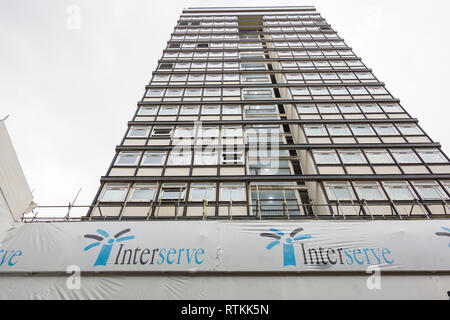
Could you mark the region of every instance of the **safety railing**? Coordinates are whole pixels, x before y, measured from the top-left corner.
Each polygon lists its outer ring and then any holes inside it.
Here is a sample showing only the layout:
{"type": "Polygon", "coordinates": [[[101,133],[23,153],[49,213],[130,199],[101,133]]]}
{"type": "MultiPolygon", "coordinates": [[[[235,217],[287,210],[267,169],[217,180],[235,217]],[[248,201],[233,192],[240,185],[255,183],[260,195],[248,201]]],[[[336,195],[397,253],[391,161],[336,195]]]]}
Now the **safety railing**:
{"type": "Polygon", "coordinates": [[[176,201],[171,203],[157,202],[152,202],[144,204],[128,203],[98,203],[94,205],[44,205],[35,207],[30,213],[23,214],[20,221],[27,223],[40,222],[100,221],[105,220],[211,220],[217,219],[224,220],[231,220],[235,219],[246,220],[283,219],[287,220],[300,219],[340,219],[344,220],[365,219],[375,220],[384,219],[417,219],[450,218],[450,206],[445,200],[427,201],[368,201],[364,200],[359,202],[349,201],[331,201],[327,203],[293,203],[293,201],[279,199],[277,204],[271,204],[264,200],[255,200],[250,204],[245,202],[231,201],[224,203],[219,203],[208,201],[193,203],[183,203],[176,201]]]}

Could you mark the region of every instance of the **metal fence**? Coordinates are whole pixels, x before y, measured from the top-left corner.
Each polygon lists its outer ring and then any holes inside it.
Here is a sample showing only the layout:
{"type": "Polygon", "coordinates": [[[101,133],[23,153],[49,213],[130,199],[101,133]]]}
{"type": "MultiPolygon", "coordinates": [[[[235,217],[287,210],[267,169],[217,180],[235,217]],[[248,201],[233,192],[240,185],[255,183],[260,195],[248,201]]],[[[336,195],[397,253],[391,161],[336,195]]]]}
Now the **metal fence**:
{"type": "Polygon", "coordinates": [[[226,219],[231,220],[298,219],[340,219],[344,220],[361,219],[377,220],[382,219],[417,219],[450,218],[450,206],[444,201],[418,201],[399,202],[373,201],[350,202],[334,201],[325,204],[309,203],[291,203],[280,198],[276,204],[265,203],[261,200],[257,200],[250,204],[243,202],[212,203],[205,201],[196,204],[175,202],[171,203],[151,202],[145,205],[128,204],[100,203],[93,205],[44,205],[35,207],[30,213],[22,215],[20,221],[27,223],[41,222],[124,220],[220,220],[226,219]],[[138,209],[142,212],[138,215],[129,215],[125,213],[128,208],[138,209]],[[165,210],[169,210],[171,214],[160,214],[165,210]],[[187,210],[195,210],[195,214],[189,214],[187,210]],[[112,208],[118,214],[110,214],[112,208]],[[91,214],[87,215],[88,210],[91,214]]]}

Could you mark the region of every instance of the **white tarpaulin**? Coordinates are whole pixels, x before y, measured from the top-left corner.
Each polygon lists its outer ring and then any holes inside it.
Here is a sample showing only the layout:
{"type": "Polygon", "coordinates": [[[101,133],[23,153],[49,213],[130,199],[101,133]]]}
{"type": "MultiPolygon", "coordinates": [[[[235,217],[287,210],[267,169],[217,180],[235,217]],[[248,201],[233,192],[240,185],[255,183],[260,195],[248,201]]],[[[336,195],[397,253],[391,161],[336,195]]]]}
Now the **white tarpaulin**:
{"type": "Polygon", "coordinates": [[[75,265],[82,271],[123,271],[168,272],[172,271],[205,272],[243,272],[366,271],[369,266],[380,266],[382,270],[399,271],[450,271],[450,222],[446,220],[422,220],[418,221],[341,221],[337,222],[325,221],[232,221],[145,221],[38,223],[16,224],[6,235],[0,243],[0,272],[65,272],[68,266],[75,265]]]}
{"type": "MultiPolygon", "coordinates": [[[[0,190],[11,214],[16,221],[20,218],[23,213],[33,205],[31,192],[22,170],[5,125],[3,120],[0,120],[0,190]]],[[[0,210],[0,214],[5,214],[6,210],[0,210]]]]}

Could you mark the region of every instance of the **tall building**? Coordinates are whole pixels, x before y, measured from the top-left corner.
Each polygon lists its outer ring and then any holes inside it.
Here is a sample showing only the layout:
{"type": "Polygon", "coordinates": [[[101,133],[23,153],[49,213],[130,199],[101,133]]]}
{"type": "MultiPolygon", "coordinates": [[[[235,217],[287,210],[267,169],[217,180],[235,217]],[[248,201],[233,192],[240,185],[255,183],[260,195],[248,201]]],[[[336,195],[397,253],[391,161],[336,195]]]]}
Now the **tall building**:
{"type": "Polygon", "coordinates": [[[312,6],[292,7],[190,8],[183,10],[135,113],[108,169],[88,214],[88,219],[260,219],[277,218],[350,219],[354,218],[393,219],[448,217],[449,208],[446,202],[450,194],[450,164],[439,143],[433,141],[364,62],[312,6]]]}
{"type": "MultiPolygon", "coordinates": [[[[29,218],[13,223],[30,204],[31,195],[24,183],[10,183],[23,180],[9,161],[0,161],[0,186],[5,202],[0,196],[0,221],[8,221],[0,229],[0,299],[264,299],[448,299],[450,285],[449,224],[449,215],[450,160],[389,92],[313,7],[243,7],[239,8],[190,8],[184,10],[120,144],[87,215],[73,220],[70,214],[73,204],[63,208],[65,217],[58,220],[29,218]]],[[[216,309],[218,314],[242,314],[242,305],[232,304],[216,309]]],[[[9,143],[0,124],[0,150],[8,150],[9,143]]],[[[163,311],[179,315],[188,313],[173,307],[163,311]]]]}

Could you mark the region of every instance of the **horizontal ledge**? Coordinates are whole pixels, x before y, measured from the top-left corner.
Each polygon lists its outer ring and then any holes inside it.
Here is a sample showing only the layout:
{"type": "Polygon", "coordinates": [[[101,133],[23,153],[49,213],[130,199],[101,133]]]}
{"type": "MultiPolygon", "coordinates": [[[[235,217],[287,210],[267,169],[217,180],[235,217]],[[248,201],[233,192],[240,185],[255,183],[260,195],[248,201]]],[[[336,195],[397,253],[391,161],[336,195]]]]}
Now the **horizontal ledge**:
{"type": "Polygon", "coordinates": [[[241,13],[239,12],[248,13],[255,13],[260,12],[264,13],[271,12],[308,12],[306,14],[318,14],[318,11],[316,11],[315,7],[256,7],[252,8],[252,7],[239,8],[231,7],[200,7],[198,8],[191,8],[183,9],[182,14],[183,15],[187,16],[194,13],[196,14],[205,13],[241,13]]]}
{"type": "Polygon", "coordinates": [[[337,103],[400,103],[400,99],[344,99],[340,100],[326,99],[278,99],[274,98],[269,100],[265,99],[239,100],[219,100],[197,101],[137,101],[138,105],[172,105],[176,104],[187,105],[196,105],[203,104],[201,105],[216,104],[250,104],[298,104],[306,103],[304,104],[337,103]]]}
{"type": "Polygon", "coordinates": [[[312,175],[290,175],[260,176],[243,175],[235,176],[151,176],[102,176],[100,180],[102,182],[150,182],[154,181],[171,182],[205,181],[234,182],[270,182],[279,181],[302,182],[342,181],[391,181],[414,180],[446,180],[450,179],[450,174],[405,174],[361,175],[357,174],[353,175],[344,174],[340,175],[327,175],[316,174],[312,175]]]}
{"type": "MultiPolygon", "coordinates": [[[[231,48],[227,47],[203,48],[195,48],[189,49],[189,48],[184,49],[180,48],[170,48],[166,47],[162,52],[178,52],[183,50],[186,51],[192,51],[192,49],[195,49],[196,52],[221,51],[236,51],[243,52],[250,51],[248,52],[281,51],[300,51],[323,50],[337,50],[342,49],[349,50],[353,50],[353,47],[339,48],[322,48],[324,49],[316,48],[293,48],[289,47],[275,48],[261,48],[263,47],[255,48],[243,48],[238,46],[231,48]]],[[[304,59],[311,60],[327,60],[346,59],[361,60],[361,58],[355,55],[356,56],[347,56],[349,57],[342,56],[330,57],[326,56],[320,57],[315,57],[317,56],[306,58],[304,59]]]]}
{"type": "Polygon", "coordinates": [[[397,118],[395,119],[298,119],[276,120],[248,120],[250,119],[242,120],[212,120],[200,121],[201,120],[190,121],[129,121],[127,125],[193,125],[203,123],[209,125],[217,125],[240,124],[244,125],[249,124],[311,124],[334,123],[342,124],[351,123],[349,124],[359,123],[418,123],[418,118],[397,118]]]}
{"type": "MultiPolygon", "coordinates": [[[[160,69],[151,73],[154,74],[187,74],[185,73],[194,74],[237,74],[235,73],[244,74],[256,74],[291,73],[319,73],[342,72],[373,72],[372,68],[364,68],[341,69],[343,70],[327,68],[329,69],[315,69],[301,70],[297,69],[275,70],[253,70],[255,71],[247,70],[189,70],[189,71],[174,69],[171,71],[165,71],[165,69],[160,69]]],[[[255,61],[267,61],[263,59],[259,60],[241,60],[250,62],[255,61]]],[[[207,61],[212,61],[210,60],[204,60],[207,61]]],[[[222,60],[225,61],[230,61],[228,60],[222,60]]]]}
{"type": "MultiPolygon", "coordinates": [[[[150,85],[146,85],[145,89],[162,89],[185,88],[257,88],[279,88],[302,87],[338,87],[345,86],[349,87],[360,86],[385,86],[385,82],[373,81],[372,82],[356,83],[310,83],[306,84],[300,83],[280,83],[272,84],[274,83],[258,84],[224,84],[226,83],[218,84],[209,84],[203,85],[199,84],[185,85],[160,85],[154,84],[150,85]]],[[[145,98],[151,98],[150,96],[145,98]]]]}
{"type": "MultiPolygon", "coordinates": [[[[393,148],[397,149],[412,148],[441,148],[441,143],[412,143],[390,144],[384,144],[380,143],[378,144],[279,144],[274,146],[277,148],[283,150],[298,150],[321,149],[374,149],[393,148]]],[[[124,150],[133,151],[158,150],[171,150],[177,145],[163,146],[148,145],[144,146],[116,146],[116,151],[120,151],[124,150]]],[[[204,147],[203,145],[190,145],[191,149],[200,149],[204,147]]],[[[218,149],[227,147],[227,145],[218,145],[213,147],[218,149]]],[[[246,144],[241,147],[247,150],[251,148],[249,144],[246,144]]],[[[267,147],[269,151],[271,147],[269,143],[267,147]]],[[[187,148],[189,146],[182,146],[187,148]]]]}

